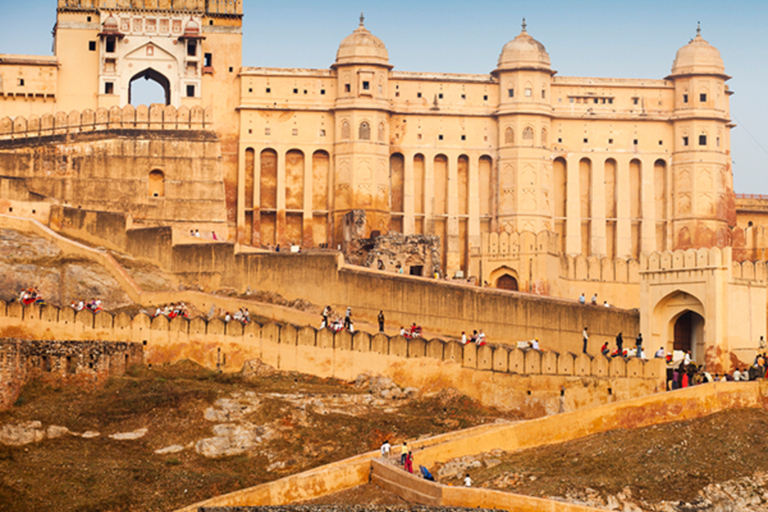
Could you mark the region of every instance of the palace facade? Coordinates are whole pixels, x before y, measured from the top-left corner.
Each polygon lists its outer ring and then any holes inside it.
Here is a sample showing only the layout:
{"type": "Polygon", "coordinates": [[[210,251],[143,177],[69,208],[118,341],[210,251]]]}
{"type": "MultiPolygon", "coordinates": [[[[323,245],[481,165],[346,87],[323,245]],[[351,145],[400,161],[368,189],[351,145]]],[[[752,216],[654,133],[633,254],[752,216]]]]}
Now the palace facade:
{"type": "MultiPolygon", "coordinates": [[[[748,358],[766,331],[765,201],[753,198],[739,218],[732,180],[728,78],[720,53],[698,33],[675,56],[668,76],[648,79],[558,77],[545,48],[525,28],[502,48],[496,68],[486,75],[394,71],[385,44],[364,26],[364,21],[341,42],[331,67],[320,69],[242,67],[241,0],[59,0],[53,57],[0,55],[0,139],[7,142],[0,175],[26,179],[32,193],[83,208],[128,212],[138,225],[173,225],[180,235],[201,226],[243,246],[338,247],[344,240],[344,217],[352,211],[364,211],[365,237],[392,232],[440,236],[442,274],[502,288],[573,298],[584,292],[625,308],[641,307],[643,330],[650,346],[692,350],[699,361],[716,346],[748,358]],[[166,105],[130,107],[133,81],[144,78],[161,84],[166,105]],[[44,143],[60,158],[53,164],[39,153],[44,143]],[[82,184],[83,179],[111,185],[109,191],[82,184]],[[26,154],[31,164],[22,165],[8,154],[26,154]]],[[[409,265],[406,255],[379,263],[385,271],[409,265]]]]}

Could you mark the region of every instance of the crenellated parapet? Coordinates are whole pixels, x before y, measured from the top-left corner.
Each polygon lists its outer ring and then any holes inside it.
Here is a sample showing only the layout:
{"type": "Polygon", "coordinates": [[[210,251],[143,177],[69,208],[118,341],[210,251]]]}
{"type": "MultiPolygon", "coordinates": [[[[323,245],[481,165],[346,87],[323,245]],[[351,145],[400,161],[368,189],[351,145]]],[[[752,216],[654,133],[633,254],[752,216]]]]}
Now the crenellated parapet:
{"type": "Polygon", "coordinates": [[[197,106],[190,108],[183,106],[179,108],[155,104],[150,107],[143,105],[136,107],[129,105],[122,107],[102,108],[95,110],[73,111],[69,113],[61,112],[54,115],[32,116],[28,118],[21,116],[14,118],[7,117],[0,119],[0,140],[11,140],[85,133],[108,130],[213,130],[213,111],[211,107],[204,108],[197,106]]]}
{"type": "MultiPolygon", "coordinates": [[[[235,359],[234,353],[243,357],[250,347],[260,347],[264,354],[271,353],[281,347],[313,347],[337,352],[336,360],[346,353],[373,353],[381,356],[403,358],[428,358],[459,363],[462,368],[530,376],[539,375],[611,378],[634,378],[658,380],[664,378],[665,364],[660,360],[645,361],[640,359],[608,358],[602,355],[523,349],[507,345],[488,344],[479,347],[471,343],[464,345],[457,341],[418,338],[408,339],[400,335],[390,336],[380,333],[374,335],[360,331],[353,333],[345,331],[335,333],[329,329],[316,329],[311,326],[298,327],[290,324],[225,322],[218,318],[176,318],[169,320],[165,316],[151,317],[143,313],[132,316],[124,312],[114,314],[103,310],[95,314],[87,310],[76,312],[72,308],[34,305],[25,307],[18,302],[0,302],[0,325],[20,325],[31,331],[40,326],[42,332],[57,333],[70,339],[95,339],[117,341],[143,341],[148,362],[162,362],[175,351],[167,349],[172,345],[192,346],[197,342],[206,342],[209,349],[207,354],[197,353],[197,363],[210,366],[219,364],[218,351],[212,348],[218,344],[230,353],[229,366],[235,371],[242,362],[235,359]],[[263,347],[266,342],[275,345],[271,350],[263,347]]],[[[280,368],[293,370],[299,368],[310,373],[315,360],[300,361],[304,350],[291,352],[292,367],[280,368]]],[[[282,365],[289,361],[282,357],[282,365]]]]}
{"type": "Polygon", "coordinates": [[[482,251],[482,255],[491,259],[516,259],[522,253],[526,254],[533,253],[541,253],[558,254],[558,249],[557,240],[558,236],[555,232],[543,230],[538,233],[534,233],[530,231],[493,233],[483,233],[481,243],[482,251]]]}
{"type": "Polygon", "coordinates": [[[562,255],[560,259],[561,263],[561,276],[571,280],[628,283],[639,283],[639,276],[640,262],[635,259],[613,258],[592,256],[588,257],[581,255],[562,255]]]}

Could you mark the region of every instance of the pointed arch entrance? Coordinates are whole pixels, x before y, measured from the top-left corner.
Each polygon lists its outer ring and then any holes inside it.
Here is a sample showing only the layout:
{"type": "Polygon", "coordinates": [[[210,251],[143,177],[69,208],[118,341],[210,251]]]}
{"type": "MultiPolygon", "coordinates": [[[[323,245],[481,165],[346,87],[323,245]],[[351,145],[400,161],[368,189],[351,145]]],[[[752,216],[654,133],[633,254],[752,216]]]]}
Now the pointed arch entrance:
{"type": "Polygon", "coordinates": [[[519,286],[518,273],[513,269],[507,266],[501,266],[490,273],[489,280],[495,288],[508,290],[519,291],[519,286]]]}
{"type": "Polygon", "coordinates": [[[667,295],[658,302],[653,311],[651,344],[646,350],[655,352],[661,346],[668,352],[679,350],[685,352],[690,351],[692,359],[698,363],[703,363],[705,356],[705,321],[706,315],[702,301],[689,292],[678,290],[667,295]]]}
{"type": "Polygon", "coordinates": [[[128,90],[128,103],[133,104],[136,99],[141,104],[159,103],[159,101],[148,100],[143,97],[136,97],[134,89],[134,83],[142,78],[148,81],[151,80],[153,81],[162,88],[164,98],[162,102],[166,105],[171,105],[171,85],[169,80],[161,73],[151,68],[147,68],[133,76],[130,80],[128,90]]]}

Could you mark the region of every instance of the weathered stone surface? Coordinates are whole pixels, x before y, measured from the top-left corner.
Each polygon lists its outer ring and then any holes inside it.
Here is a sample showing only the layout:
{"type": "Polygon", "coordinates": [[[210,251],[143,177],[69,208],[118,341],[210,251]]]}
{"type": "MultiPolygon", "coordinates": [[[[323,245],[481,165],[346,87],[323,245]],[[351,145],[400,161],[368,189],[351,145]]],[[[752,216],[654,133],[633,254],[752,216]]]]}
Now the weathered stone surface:
{"type": "Polygon", "coordinates": [[[118,433],[108,436],[112,439],[119,440],[135,440],[140,438],[147,434],[148,430],[149,429],[143,428],[130,432],[118,433]]]}
{"type": "Polygon", "coordinates": [[[165,454],[176,453],[180,452],[184,450],[184,447],[180,445],[172,445],[165,447],[154,451],[155,454],[165,454]]]}
{"type": "Polygon", "coordinates": [[[49,439],[53,439],[58,438],[70,433],[68,428],[62,426],[50,425],[46,431],[46,437],[49,439]]]}
{"type": "Polygon", "coordinates": [[[215,458],[243,454],[253,449],[257,444],[262,442],[262,438],[253,431],[245,426],[232,424],[221,424],[214,427],[214,431],[215,437],[207,438],[198,441],[195,447],[197,453],[209,458],[215,458]]]}
{"type": "Polygon", "coordinates": [[[0,444],[12,446],[19,446],[42,441],[45,437],[45,432],[40,421],[29,421],[29,422],[0,426],[0,444]]]}

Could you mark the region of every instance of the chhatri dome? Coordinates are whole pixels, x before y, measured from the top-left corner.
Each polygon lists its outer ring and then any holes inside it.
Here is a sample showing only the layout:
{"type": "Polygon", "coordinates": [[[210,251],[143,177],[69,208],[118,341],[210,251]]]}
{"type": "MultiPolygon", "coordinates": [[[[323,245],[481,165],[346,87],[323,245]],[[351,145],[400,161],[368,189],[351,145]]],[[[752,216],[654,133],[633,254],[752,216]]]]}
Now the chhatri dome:
{"type": "Polygon", "coordinates": [[[542,44],[529,35],[526,29],[525,19],[523,19],[522,30],[520,34],[511,41],[505,44],[499,57],[497,71],[507,71],[521,69],[531,69],[552,72],[551,67],[550,59],[543,44],[542,44]]]}
{"type": "Polygon", "coordinates": [[[359,27],[342,41],[339,46],[334,67],[339,65],[358,64],[369,64],[380,65],[390,67],[388,57],[388,52],[383,42],[364,27],[364,17],[361,12],[359,27]]]}
{"type": "Polygon", "coordinates": [[[719,75],[726,76],[723,61],[718,50],[701,37],[701,27],[698,25],[696,37],[690,41],[687,45],[678,50],[672,67],[670,77],[693,74],[714,75],[719,75]]]}

